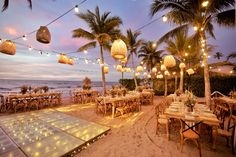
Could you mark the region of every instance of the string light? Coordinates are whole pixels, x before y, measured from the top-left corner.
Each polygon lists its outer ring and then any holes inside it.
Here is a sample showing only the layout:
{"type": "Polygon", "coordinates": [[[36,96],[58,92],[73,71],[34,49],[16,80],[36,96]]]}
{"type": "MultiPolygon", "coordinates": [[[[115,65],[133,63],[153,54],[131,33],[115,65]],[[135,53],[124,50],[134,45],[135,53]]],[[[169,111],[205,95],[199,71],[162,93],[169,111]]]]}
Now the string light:
{"type": "Polygon", "coordinates": [[[79,13],[79,8],[77,4],[74,9],[75,12],[78,13],[79,13]]]}
{"type": "Polygon", "coordinates": [[[200,30],[203,31],[204,29],[202,26],[200,30]]]}
{"type": "Polygon", "coordinates": [[[189,50],[191,47],[191,45],[188,45],[189,50]]]}
{"type": "Polygon", "coordinates": [[[231,70],[230,73],[231,74],[234,72],[231,70]]]}
{"type": "Polygon", "coordinates": [[[154,48],[157,46],[155,42],[152,44],[153,49],[154,48]]]}
{"type": "Polygon", "coordinates": [[[212,56],[208,55],[208,59],[209,58],[212,56]]]}
{"type": "Polygon", "coordinates": [[[0,37],[0,42],[1,44],[2,40],[0,37]]]}
{"type": "Polygon", "coordinates": [[[86,50],[84,50],[84,54],[87,54],[89,52],[86,50]]]}
{"type": "Polygon", "coordinates": [[[203,1],[202,3],[202,7],[207,7],[209,3],[209,1],[203,1]]]}
{"type": "Polygon", "coordinates": [[[88,60],[86,59],[85,58],[85,63],[88,64],[88,60]]]}
{"type": "Polygon", "coordinates": [[[25,42],[27,40],[26,35],[23,35],[22,38],[25,42]]]}
{"type": "Polygon", "coordinates": [[[31,46],[27,49],[30,51],[32,51],[32,47],[31,46]]]}
{"type": "Polygon", "coordinates": [[[221,71],[220,67],[218,70],[219,71],[221,71]]]}
{"type": "Polygon", "coordinates": [[[163,22],[166,22],[168,20],[167,16],[163,15],[162,18],[163,22]]]}
{"type": "Polygon", "coordinates": [[[195,26],[193,27],[194,31],[197,31],[199,29],[197,28],[199,27],[195,26]]]}
{"type": "Polygon", "coordinates": [[[188,53],[185,53],[186,58],[188,55],[188,53]]]}

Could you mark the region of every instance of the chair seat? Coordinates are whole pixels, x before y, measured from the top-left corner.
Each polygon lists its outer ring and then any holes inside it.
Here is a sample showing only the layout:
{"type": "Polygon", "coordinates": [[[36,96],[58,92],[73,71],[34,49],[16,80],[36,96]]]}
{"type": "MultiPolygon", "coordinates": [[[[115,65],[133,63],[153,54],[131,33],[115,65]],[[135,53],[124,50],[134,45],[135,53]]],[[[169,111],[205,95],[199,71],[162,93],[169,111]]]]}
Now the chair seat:
{"type": "Polygon", "coordinates": [[[228,137],[232,136],[232,133],[226,130],[221,129],[217,129],[217,133],[222,136],[228,137]]]}
{"type": "Polygon", "coordinates": [[[158,121],[160,124],[167,124],[168,123],[168,119],[164,118],[159,118],[158,121]]]}
{"type": "MultiPolygon", "coordinates": [[[[186,138],[194,139],[198,139],[199,137],[199,135],[194,132],[194,131],[190,129],[191,130],[188,130],[182,133],[182,135],[186,138]]],[[[196,132],[197,132],[197,131],[196,130],[196,132]]]]}

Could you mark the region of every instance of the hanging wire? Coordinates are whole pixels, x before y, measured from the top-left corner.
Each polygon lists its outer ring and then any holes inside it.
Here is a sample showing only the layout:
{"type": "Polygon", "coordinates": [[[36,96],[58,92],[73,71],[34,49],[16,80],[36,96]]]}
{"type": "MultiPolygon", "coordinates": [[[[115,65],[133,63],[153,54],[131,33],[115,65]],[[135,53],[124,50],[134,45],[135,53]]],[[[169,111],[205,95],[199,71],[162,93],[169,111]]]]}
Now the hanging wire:
{"type": "MultiPolygon", "coordinates": [[[[84,0],[77,5],[67,11],[58,17],[53,20],[44,26],[48,26],[55,22],[66,15],[73,10],[74,10],[74,8],[79,6],[80,5],[81,5],[87,1],[88,0],[84,0]]],[[[38,31],[38,29],[37,29],[35,30],[34,30],[26,34],[25,35],[27,35],[27,36],[32,34],[38,31]]],[[[12,39],[10,40],[14,41],[17,40],[23,37],[24,35],[20,36],[12,39]]]]}

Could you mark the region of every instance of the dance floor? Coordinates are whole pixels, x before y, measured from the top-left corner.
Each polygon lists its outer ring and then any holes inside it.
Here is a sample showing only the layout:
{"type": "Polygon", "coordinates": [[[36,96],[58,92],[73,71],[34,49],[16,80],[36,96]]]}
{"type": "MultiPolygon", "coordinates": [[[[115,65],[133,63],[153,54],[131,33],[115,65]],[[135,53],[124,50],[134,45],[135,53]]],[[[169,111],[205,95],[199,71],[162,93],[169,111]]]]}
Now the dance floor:
{"type": "Polygon", "coordinates": [[[91,122],[86,121],[79,118],[68,115],[51,109],[17,114],[6,116],[0,116],[0,157],[23,157],[27,156],[32,157],[54,157],[65,156],[70,154],[74,151],[83,148],[90,143],[98,139],[110,130],[110,128],[91,122]]]}

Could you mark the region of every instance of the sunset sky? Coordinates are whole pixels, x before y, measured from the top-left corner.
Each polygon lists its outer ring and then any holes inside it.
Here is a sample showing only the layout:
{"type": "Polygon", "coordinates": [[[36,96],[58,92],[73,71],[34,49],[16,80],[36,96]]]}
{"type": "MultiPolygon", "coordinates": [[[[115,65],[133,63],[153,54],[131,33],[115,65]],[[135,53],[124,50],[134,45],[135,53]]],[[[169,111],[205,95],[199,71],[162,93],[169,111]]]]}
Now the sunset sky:
{"type": "MultiPolygon", "coordinates": [[[[27,47],[17,45],[17,51],[15,56],[10,56],[0,53],[0,79],[16,79],[39,80],[81,80],[86,76],[90,77],[93,81],[101,81],[101,70],[99,64],[85,64],[84,60],[78,60],[74,66],[59,64],[57,61],[57,56],[51,52],[52,50],[61,53],[73,52],[88,41],[85,40],[72,38],[72,30],[81,27],[88,30],[86,23],[81,20],[76,16],[74,11],[71,12],[48,27],[51,33],[52,39],[51,43],[47,45],[36,42],[35,33],[27,37],[27,42],[20,39],[16,40],[16,42],[23,43],[32,47],[44,51],[43,55],[39,54],[38,51],[29,51],[27,47]],[[51,55],[47,57],[46,52],[51,55]]],[[[10,0],[10,7],[4,12],[0,12],[0,38],[5,39],[11,39],[25,34],[37,29],[42,26],[48,23],[82,1],[83,0],[33,0],[33,8],[31,11],[28,7],[27,0],[10,0]]],[[[162,16],[164,14],[158,14],[152,18],[149,15],[149,10],[152,0],[89,0],[79,7],[80,12],[84,12],[88,9],[94,11],[97,4],[100,8],[101,12],[107,11],[111,11],[111,15],[119,16],[123,19],[123,24],[120,28],[124,32],[129,28],[135,30],[154,19],[162,16]]],[[[236,29],[223,28],[215,25],[215,35],[217,39],[208,39],[210,44],[216,45],[216,48],[214,52],[211,56],[216,52],[221,52],[226,55],[236,51],[236,29]]],[[[167,23],[163,23],[161,19],[146,28],[142,29],[142,33],[141,38],[152,41],[157,39],[174,27],[167,23]]],[[[73,57],[85,58],[94,60],[99,58],[99,50],[93,49],[86,54],[80,53],[71,53],[70,56],[73,57]]],[[[110,65],[110,72],[106,77],[108,81],[116,81],[122,77],[120,73],[116,72],[114,68],[110,65]]],[[[109,52],[105,52],[105,62],[109,64],[115,64],[115,62],[110,56],[109,52]]],[[[216,62],[217,60],[211,57],[209,62],[216,62]]],[[[126,74],[127,77],[131,77],[131,74],[126,74]]],[[[236,62],[234,59],[230,61],[236,62]]],[[[135,64],[139,64],[137,60],[135,64]]],[[[160,47],[163,48],[164,44],[160,47]]],[[[2,6],[2,0],[0,4],[2,6]]]]}

